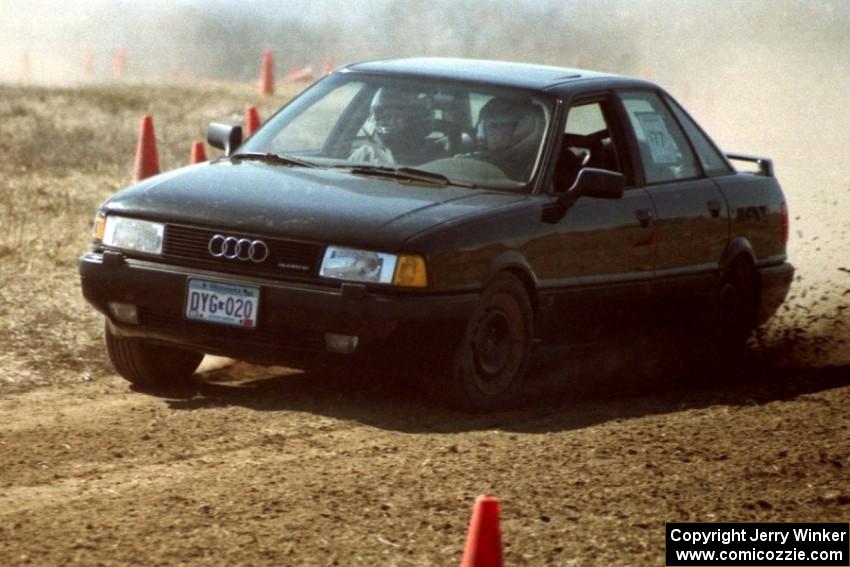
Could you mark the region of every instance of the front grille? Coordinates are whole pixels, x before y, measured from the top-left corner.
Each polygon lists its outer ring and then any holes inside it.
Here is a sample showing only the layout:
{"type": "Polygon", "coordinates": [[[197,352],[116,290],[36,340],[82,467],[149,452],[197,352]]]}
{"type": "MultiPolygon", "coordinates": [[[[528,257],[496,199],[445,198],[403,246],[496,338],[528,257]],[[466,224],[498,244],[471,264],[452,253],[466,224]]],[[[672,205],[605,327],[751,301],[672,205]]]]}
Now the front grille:
{"type": "Polygon", "coordinates": [[[241,274],[258,275],[315,277],[317,273],[322,251],[322,245],[276,238],[270,238],[224,230],[220,231],[172,224],[167,224],[165,228],[163,250],[164,257],[192,261],[194,265],[241,274]],[[235,259],[218,258],[211,255],[208,248],[209,240],[217,234],[252,240],[260,239],[268,245],[269,255],[263,262],[257,263],[235,259]]]}
{"type": "Polygon", "coordinates": [[[275,325],[264,325],[262,321],[256,329],[245,329],[212,323],[208,323],[186,320],[180,313],[158,309],[154,310],[146,307],[140,307],[138,312],[139,322],[143,326],[170,331],[183,332],[199,331],[213,332],[217,340],[243,340],[274,347],[319,350],[325,350],[324,334],[319,331],[300,329],[275,325]]]}

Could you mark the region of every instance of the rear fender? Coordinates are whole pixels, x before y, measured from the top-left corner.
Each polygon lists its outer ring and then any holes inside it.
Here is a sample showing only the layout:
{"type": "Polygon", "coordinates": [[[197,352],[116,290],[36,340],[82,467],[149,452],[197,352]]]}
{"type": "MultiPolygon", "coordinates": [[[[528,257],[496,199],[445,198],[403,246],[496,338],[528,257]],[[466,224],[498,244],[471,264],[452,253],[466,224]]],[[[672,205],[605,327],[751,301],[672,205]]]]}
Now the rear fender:
{"type": "Polygon", "coordinates": [[[756,284],[756,290],[757,296],[756,300],[760,305],[762,284],[759,271],[756,267],[756,255],[752,246],[749,240],[743,237],[737,237],[730,242],[723,254],[720,261],[717,285],[718,287],[728,272],[730,267],[737,261],[746,261],[752,269],[756,284]]]}
{"type": "Polygon", "coordinates": [[[730,242],[720,259],[719,266],[719,270],[721,277],[728,269],[731,264],[742,257],[747,259],[753,267],[756,263],[756,256],[753,248],[749,240],[743,237],[737,237],[730,242]]]}

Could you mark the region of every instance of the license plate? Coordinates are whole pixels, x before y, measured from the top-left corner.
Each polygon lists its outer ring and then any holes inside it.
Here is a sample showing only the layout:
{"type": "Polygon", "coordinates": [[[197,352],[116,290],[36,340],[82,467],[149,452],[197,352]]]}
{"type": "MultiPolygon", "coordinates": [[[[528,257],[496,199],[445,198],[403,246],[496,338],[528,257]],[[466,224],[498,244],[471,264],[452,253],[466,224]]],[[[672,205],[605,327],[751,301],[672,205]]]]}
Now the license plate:
{"type": "Polygon", "coordinates": [[[252,329],[256,327],[257,315],[259,308],[259,288],[194,279],[190,279],[188,283],[188,295],[186,305],[186,318],[190,320],[203,321],[252,329]]]}

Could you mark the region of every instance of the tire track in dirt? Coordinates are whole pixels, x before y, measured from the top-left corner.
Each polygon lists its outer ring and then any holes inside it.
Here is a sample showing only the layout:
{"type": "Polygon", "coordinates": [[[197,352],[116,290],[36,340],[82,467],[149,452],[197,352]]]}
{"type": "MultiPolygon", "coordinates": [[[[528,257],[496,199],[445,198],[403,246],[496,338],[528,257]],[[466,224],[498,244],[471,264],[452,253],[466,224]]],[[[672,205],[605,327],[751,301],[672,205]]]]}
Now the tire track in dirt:
{"type": "MultiPolygon", "coordinates": [[[[438,565],[458,562],[472,498],[480,492],[494,492],[502,498],[506,556],[514,564],[564,563],[570,561],[654,563],[663,551],[663,522],[671,520],[768,521],[845,519],[850,499],[846,479],[850,464],[850,419],[844,410],[850,401],[850,380],[845,368],[767,372],[762,377],[731,377],[717,384],[654,389],[629,399],[606,396],[484,416],[459,415],[419,403],[417,395],[397,386],[352,376],[311,375],[278,377],[258,371],[258,384],[211,383],[190,399],[162,399],[128,391],[113,381],[66,393],[81,409],[39,428],[38,420],[14,433],[14,450],[2,445],[2,463],[32,443],[31,457],[62,442],[86,448],[80,454],[56,456],[69,475],[52,479],[49,472],[3,469],[0,484],[0,561],[6,564],[27,562],[250,564],[397,564],[438,565]],[[121,459],[111,456],[103,438],[87,436],[106,428],[124,448],[121,459]],[[148,441],[140,439],[152,418],[163,424],[148,441]],[[168,446],[166,452],[151,451],[151,440],[168,446]]],[[[61,391],[16,397],[3,403],[3,420],[34,413],[47,416],[63,407],[61,391]]]]}
{"type": "Polygon", "coordinates": [[[310,437],[327,436],[353,428],[353,424],[329,420],[318,416],[309,424],[294,429],[288,422],[300,417],[283,415],[281,419],[263,423],[246,415],[247,410],[242,410],[240,415],[214,410],[198,410],[204,416],[194,416],[185,412],[169,412],[167,400],[130,392],[120,386],[95,386],[82,391],[38,391],[8,398],[0,404],[0,421],[11,424],[0,432],[0,462],[6,463],[5,470],[16,483],[28,482],[34,486],[71,477],[76,480],[120,474],[122,469],[146,465],[146,461],[171,462],[206,458],[217,455],[227,460],[228,455],[252,447],[302,441],[308,446],[314,445],[310,437]],[[186,437],[192,437],[192,447],[187,450],[182,444],[186,437]],[[232,420],[240,426],[234,430],[227,427],[232,420]]]}

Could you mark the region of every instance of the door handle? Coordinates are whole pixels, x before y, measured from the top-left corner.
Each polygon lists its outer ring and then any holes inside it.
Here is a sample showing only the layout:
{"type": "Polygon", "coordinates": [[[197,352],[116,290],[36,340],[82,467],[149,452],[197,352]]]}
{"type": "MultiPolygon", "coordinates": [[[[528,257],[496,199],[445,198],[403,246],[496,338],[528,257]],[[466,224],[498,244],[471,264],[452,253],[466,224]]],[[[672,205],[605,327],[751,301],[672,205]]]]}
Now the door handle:
{"type": "Polygon", "coordinates": [[[719,200],[710,200],[706,203],[711,214],[712,218],[718,218],[720,214],[722,206],[719,200]]]}
{"type": "Polygon", "coordinates": [[[653,220],[653,214],[652,210],[648,209],[639,209],[635,210],[635,214],[642,228],[646,228],[650,226],[653,220]]]}

